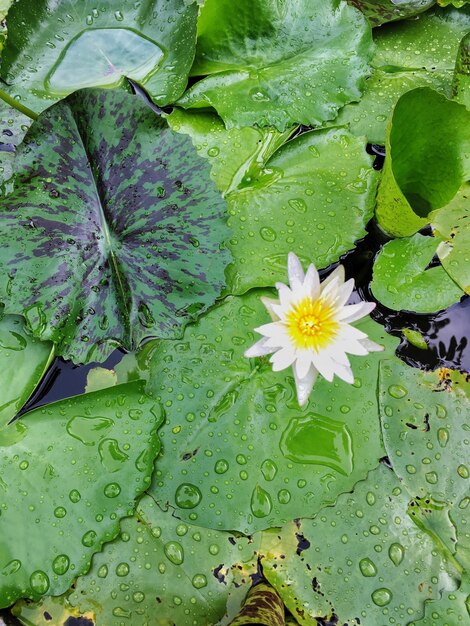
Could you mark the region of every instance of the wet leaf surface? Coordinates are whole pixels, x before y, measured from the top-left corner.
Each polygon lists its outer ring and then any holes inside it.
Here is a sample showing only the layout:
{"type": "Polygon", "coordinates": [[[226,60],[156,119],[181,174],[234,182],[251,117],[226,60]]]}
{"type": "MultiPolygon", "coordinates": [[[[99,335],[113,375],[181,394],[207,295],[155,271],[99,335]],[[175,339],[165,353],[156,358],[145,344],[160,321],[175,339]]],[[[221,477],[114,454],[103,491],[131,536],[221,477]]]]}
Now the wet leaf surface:
{"type": "Polygon", "coordinates": [[[43,114],[30,131],[17,154],[15,188],[2,202],[1,264],[0,297],[8,311],[23,312],[34,335],[55,341],[58,353],[77,362],[104,360],[119,345],[135,349],[148,336],[178,336],[182,325],[213,303],[225,283],[224,269],[229,257],[221,247],[229,232],[226,226],[226,206],[210,179],[207,163],[197,157],[189,139],[175,133],[136,97],[119,92],[85,91],[43,114]]]}

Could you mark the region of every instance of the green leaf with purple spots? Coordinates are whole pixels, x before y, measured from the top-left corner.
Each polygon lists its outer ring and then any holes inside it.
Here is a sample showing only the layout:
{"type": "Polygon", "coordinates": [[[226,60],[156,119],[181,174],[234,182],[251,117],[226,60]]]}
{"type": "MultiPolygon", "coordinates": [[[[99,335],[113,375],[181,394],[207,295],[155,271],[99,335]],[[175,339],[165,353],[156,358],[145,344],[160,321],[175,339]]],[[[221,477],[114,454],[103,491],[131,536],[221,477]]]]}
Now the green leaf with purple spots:
{"type": "Polygon", "coordinates": [[[135,500],[149,484],[155,458],[160,450],[157,429],[163,418],[162,408],[143,394],[143,382],[136,382],[58,402],[31,412],[0,431],[0,607],[6,607],[20,597],[36,600],[45,594],[58,595],[67,591],[75,577],[88,571],[93,553],[101,550],[104,543],[115,538],[119,530],[119,520],[132,512],[135,500]]]}
{"type": "Polygon", "coordinates": [[[0,68],[1,77],[9,84],[12,95],[20,96],[22,103],[38,113],[74,91],[87,87],[111,87],[120,85],[127,76],[143,86],[158,104],[163,105],[175,101],[184,91],[195,51],[196,35],[197,3],[186,0],[148,0],[144,2],[129,0],[102,0],[98,3],[94,0],[59,0],[18,0],[8,13],[8,37],[0,68]]]}
{"type": "Polygon", "coordinates": [[[103,359],[118,345],[134,349],[148,336],[177,337],[185,323],[214,302],[225,283],[224,270],[230,255],[220,247],[228,234],[225,203],[211,181],[209,165],[197,156],[189,138],[175,133],[138,98],[119,91],[85,91],[46,111],[33,126],[18,151],[15,163],[15,189],[3,200],[1,214],[3,228],[0,237],[0,299],[9,313],[23,313],[34,336],[54,341],[58,346],[58,353],[77,362],[103,359]]]}

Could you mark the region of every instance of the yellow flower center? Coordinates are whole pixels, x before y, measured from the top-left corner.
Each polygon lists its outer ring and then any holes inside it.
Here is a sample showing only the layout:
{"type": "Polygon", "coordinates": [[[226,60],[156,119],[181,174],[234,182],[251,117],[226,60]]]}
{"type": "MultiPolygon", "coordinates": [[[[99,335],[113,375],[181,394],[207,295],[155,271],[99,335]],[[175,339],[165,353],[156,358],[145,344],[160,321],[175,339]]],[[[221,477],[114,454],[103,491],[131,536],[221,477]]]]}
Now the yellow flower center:
{"type": "Polygon", "coordinates": [[[326,301],[319,298],[315,300],[309,297],[306,297],[293,306],[286,319],[289,334],[296,348],[307,349],[312,349],[318,352],[332,342],[339,330],[339,324],[335,318],[336,308],[326,301]]]}

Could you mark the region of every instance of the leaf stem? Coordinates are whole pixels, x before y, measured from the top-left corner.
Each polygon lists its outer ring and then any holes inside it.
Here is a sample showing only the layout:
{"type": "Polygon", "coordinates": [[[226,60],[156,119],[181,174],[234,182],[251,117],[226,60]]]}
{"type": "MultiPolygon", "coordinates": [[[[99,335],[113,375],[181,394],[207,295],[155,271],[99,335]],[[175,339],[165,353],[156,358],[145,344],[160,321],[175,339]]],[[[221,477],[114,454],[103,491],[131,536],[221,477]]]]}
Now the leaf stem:
{"type": "Polygon", "coordinates": [[[8,105],[34,120],[38,119],[38,114],[22,104],[17,100],[9,95],[7,93],[0,89],[0,99],[7,103],[8,105]]]}

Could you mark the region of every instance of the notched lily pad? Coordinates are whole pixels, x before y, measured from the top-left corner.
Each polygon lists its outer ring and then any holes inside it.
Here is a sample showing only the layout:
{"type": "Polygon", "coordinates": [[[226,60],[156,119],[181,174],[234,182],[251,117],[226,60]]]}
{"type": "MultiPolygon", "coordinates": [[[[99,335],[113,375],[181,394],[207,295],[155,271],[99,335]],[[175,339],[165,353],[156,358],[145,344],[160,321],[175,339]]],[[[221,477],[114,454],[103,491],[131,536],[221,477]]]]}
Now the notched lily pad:
{"type": "Polygon", "coordinates": [[[92,555],[116,536],[120,519],[134,509],[134,500],[149,484],[155,458],[160,448],[156,432],[163,417],[161,408],[144,395],[142,383],[133,383],[108,390],[80,396],[33,411],[0,432],[0,488],[2,495],[0,522],[0,607],[10,606],[19,596],[36,600],[46,593],[57,595],[64,593],[77,576],[88,571],[92,555]]]}
{"type": "Polygon", "coordinates": [[[338,110],[347,103],[360,98],[364,79],[368,73],[368,62],[372,49],[371,28],[360,12],[344,3],[333,0],[300,0],[293,2],[280,3],[275,0],[241,0],[235,4],[230,0],[205,0],[198,22],[198,37],[195,62],[191,71],[193,76],[207,76],[190,88],[177,103],[186,108],[215,108],[228,127],[238,127],[254,125],[273,126],[283,130],[296,123],[315,125],[335,118],[338,110]]]}
{"type": "MultiPolygon", "coordinates": [[[[314,512],[328,504],[333,504],[338,494],[349,489],[375,467],[384,453],[380,437],[376,399],[377,367],[383,352],[350,358],[356,378],[353,386],[336,379],[333,384],[319,378],[304,409],[298,405],[292,371],[273,372],[267,359],[247,359],[243,352],[256,340],[254,328],[269,320],[259,297],[270,292],[252,291],[242,297],[229,298],[187,329],[181,341],[161,341],[154,351],[148,388],[157,401],[166,406],[167,420],[161,432],[165,452],[159,459],[150,493],[164,507],[167,503],[176,508],[175,514],[185,520],[209,527],[240,530],[245,533],[283,524],[289,519],[314,512]]],[[[385,353],[392,356],[397,340],[368,318],[357,325],[374,340],[385,346],[385,353]]]]}
{"type": "MultiPolygon", "coordinates": [[[[68,600],[82,611],[94,611],[96,626],[120,626],[124,617],[134,624],[177,624],[181,626],[204,626],[215,623],[224,616],[230,586],[236,572],[244,569],[244,562],[252,560],[255,546],[249,539],[184,523],[172,515],[171,511],[163,512],[148,495],[140,501],[136,516],[121,521],[121,536],[113,542],[106,545],[102,553],[95,555],[92,568],[88,575],[78,579],[76,589],[68,600]]],[[[251,584],[250,569],[241,577],[237,577],[237,584],[248,588],[251,584]]]]}
{"type": "Polygon", "coordinates": [[[18,0],[8,13],[8,39],[2,55],[1,76],[11,87],[12,94],[21,96],[21,102],[38,112],[77,90],[87,87],[114,87],[120,85],[126,76],[145,87],[155,101],[162,105],[176,100],[183,93],[194,54],[196,34],[197,3],[184,0],[153,0],[143,3],[130,3],[123,0],[103,0],[99,5],[93,0],[63,0],[52,4],[47,0],[18,0]]]}
{"type": "Polygon", "coordinates": [[[182,325],[212,304],[225,284],[224,271],[229,255],[222,245],[229,232],[226,223],[226,205],[210,179],[209,167],[196,153],[189,139],[174,132],[138,98],[121,92],[85,91],[50,109],[34,124],[18,152],[15,164],[16,177],[15,188],[2,202],[1,216],[3,227],[0,237],[0,299],[5,303],[7,312],[22,312],[35,336],[54,341],[60,354],[77,362],[104,360],[115,347],[121,345],[135,350],[146,337],[179,336],[182,325]]]}
{"type": "Polygon", "coordinates": [[[439,240],[434,237],[427,237],[417,233],[411,237],[393,240],[384,245],[376,259],[373,268],[373,278],[370,286],[373,294],[381,303],[393,310],[406,310],[421,313],[428,313],[441,310],[460,300],[464,293],[450,277],[443,267],[439,265],[428,268],[438,248],[439,240]]]}

